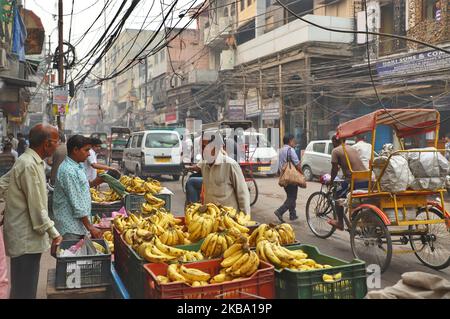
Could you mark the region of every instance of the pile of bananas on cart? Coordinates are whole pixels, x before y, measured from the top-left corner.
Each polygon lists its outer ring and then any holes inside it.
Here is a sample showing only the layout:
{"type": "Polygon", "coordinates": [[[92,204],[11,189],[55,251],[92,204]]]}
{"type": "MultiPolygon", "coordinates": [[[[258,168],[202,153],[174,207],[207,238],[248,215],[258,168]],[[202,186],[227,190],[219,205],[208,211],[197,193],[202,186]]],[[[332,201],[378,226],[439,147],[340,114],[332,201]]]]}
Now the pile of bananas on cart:
{"type": "Polygon", "coordinates": [[[94,188],[90,188],[91,198],[92,201],[98,203],[103,203],[112,202],[116,201],[121,200],[121,196],[114,191],[115,190],[110,189],[106,191],[99,191],[94,188]]]}
{"type": "Polygon", "coordinates": [[[124,175],[122,175],[119,180],[122,185],[124,186],[126,191],[131,194],[140,194],[149,193],[154,195],[160,193],[163,188],[160,183],[160,182],[156,180],[148,177],[146,181],[138,177],[131,177],[124,175]]]}

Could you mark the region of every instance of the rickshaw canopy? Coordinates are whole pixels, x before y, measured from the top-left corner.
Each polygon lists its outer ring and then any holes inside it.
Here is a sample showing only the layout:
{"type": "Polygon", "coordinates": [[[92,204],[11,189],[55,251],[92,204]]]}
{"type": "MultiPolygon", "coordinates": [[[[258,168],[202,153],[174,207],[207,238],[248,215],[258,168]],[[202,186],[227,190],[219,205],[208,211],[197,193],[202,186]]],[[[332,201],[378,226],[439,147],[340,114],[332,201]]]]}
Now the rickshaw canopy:
{"type": "Polygon", "coordinates": [[[374,112],[346,122],[339,125],[337,129],[337,134],[338,138],[349,138],[361,134],[374,131],[378,125],[386,125],[391,127],[395,130],[398,137],[404,137],[438,130],[440,121],[440,116],[438,111],[433,109],[381,109],[374,112]]]}

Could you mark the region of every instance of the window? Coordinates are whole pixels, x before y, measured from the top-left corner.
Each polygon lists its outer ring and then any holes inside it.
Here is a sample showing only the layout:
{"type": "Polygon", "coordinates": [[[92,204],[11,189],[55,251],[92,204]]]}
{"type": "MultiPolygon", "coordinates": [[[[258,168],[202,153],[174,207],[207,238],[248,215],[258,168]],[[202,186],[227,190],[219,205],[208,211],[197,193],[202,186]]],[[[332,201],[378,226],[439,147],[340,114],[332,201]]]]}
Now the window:
{"type": "Polygon", "coordinates": [[[440,20],[441,10],[441,1],[431,0],[423,0],[423,4],[422,8],[423,12],[422,14],[423,20],[431,20],[436,19],[436,14],[439,10],[439,12],[438,16],[440,20]]]}
{"type": "Polygon", "coordinates": [[[159,63],[158,58],[158,54],[155,54],[155,56],[154,54],[155,64],[158,64],[159,63]]]}
{"type": "Polygon", "coordinates": [[[252,0],[247,0],[247,7],[251,6],[252,2],[252,0]]]}
{"type": "Polygon", "coordinates": [[[229,12],[227,7],[224,8],[224,14],[223,12],[224,17],[228,17],[229,16],[229,12]]]}
{"type": "Polygon", "coordinates": [[[233,16],[235,16],[235,11],[236,11],[235,7],[235,3],[232,3],[230,11],[230,15],[233,16]]]}
{"type": "Polygon", "coordinates": [[[272,0],[266,0],[266,8],[270,7],[272,4],[272,0]]]}
{"type": "Polygon", "coordinates": [[[171,148],[178,147],[179,145],[179,139],[177,134],[171,133],[149,133],[146,138],[145,147],[150,148],[171,148]]]}
{"type": "Polygon", "coordinates": [[[241,0],[240,3],[240,11],[243,11],[245,8],[245,0],[241,0]]]}
{"type": "Polygon", "coordinates": [[[166,51],[162,50],[160,56],[161,54],[161,60],[160,58],[161,62],[164,62],[165,58],[165,52],[166,51]]]}
{"type": "Polygon", "coordinates": [[[130,148],[132,143],[132,137],[131,135],[128,139],[127,143],[126,144],[126,148],[130,148]]]}
{"type": "Polygon", "coordinates": [[[316,152],[321,153],[325,153],[325,149],[326,143],[314,143],[313,147],[313,151],[316,152]]]}
{"type": "Polygon", "coordinates": [[[142,145],[143,136],[145,135],[141,134],[139,136],[138,134],[137,143],[137,147],[141,147],[142,145]]]}
{"type": "Polygon", "coordinates": [[[135,148],[137,147],[137,143],[138,137],[137,135],[134,135],[131,143],[131,148],[135,148]]]}
{"type": "Polygon", "coordinates": [[[331,154],[333,150],[334,148],[334,147],[332,143],[329,143],[328,148],[328,154],[332,155],[331,154]]]}

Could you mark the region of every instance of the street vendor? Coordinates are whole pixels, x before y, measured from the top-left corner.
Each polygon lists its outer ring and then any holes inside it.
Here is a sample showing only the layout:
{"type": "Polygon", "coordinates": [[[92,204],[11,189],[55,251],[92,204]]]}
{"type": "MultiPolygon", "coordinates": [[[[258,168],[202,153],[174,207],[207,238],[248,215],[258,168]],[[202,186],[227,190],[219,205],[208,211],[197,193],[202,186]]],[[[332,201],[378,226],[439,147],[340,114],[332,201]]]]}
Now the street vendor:
{"type": "Polygon", "coordinates": [[[92,148],[89,151],[89,155],[85,161],[84,162],[87,177],[89,181],[92,181],[96,179],[97,175],[97,170],[103,170],[107,171],[109,170],[113,171],[118,172],[118,170],[112,167],[98,163],[97,159],[97,155],[101,148],[102,142],[100,139],[96,138],[91,138],[91,144],[92,148]]]}
{"type": "Polygon", "coordinates": [[[250,194],[241,169],[238,163],[228,155],[223,149],[224,142],[220,133],[216,132],[215,134],[204,134],[202,140],[203,160],[197,164],[197,170],[201,170],[204,193],[204,202],[233,207],[250,215],[250,194]]]}
{"type": "MultiPolygon", "coordinates": [[[[331,173],[331,179],[327,182],[332,185],[341,167],[345,180],[342,184],[342,190],[337,194],[337,198],[345,198],[348,192],[352,174],[351,171],[366,171],[366,168],[357,150],[351,147],[346,147],[344,153],[343,143],[345,143],[345,139],[340,139],[334,134],[332,141],[334,148],[331,155],[331,162],[332,166],[331,173]],[[350,163],[351,168],[348,165],[346,154],[350,163]]],[[[336,211],[338,220],[330,220],[328,223],[341,230],[345,229],[343,221],[344,215],[344,207],[341,205],[336,205],[336,211]]],[[[368,181],[356,181],[354,185],[354,189],[363,189],[368,187],[368,181]]]]}
{"type": "Polygon", "coordinates": [[[57,173],[56,182],[53,198],[53,208],[56,227],[65,240],[79,240],[89,233],[94,238],[101,238],[101,231],[94,227],[90,222],[91,210],[91,202],[90,187],[94,187],[104,182],[100,177],[96,177],[93,181],[88,181],[83,164],[89,155],[89,151],[91,148],[91,139],[85,137],[81,135],[73,135],[67,142],[67,149],[68,155],[59,168],[57,173]]]}

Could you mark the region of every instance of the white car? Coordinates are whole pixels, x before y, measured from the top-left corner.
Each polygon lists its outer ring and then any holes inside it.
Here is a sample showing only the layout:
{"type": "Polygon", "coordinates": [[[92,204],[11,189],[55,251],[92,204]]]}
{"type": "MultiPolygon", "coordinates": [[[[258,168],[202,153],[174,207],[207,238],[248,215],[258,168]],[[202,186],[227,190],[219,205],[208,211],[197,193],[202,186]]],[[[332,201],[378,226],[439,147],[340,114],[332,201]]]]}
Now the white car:
{"type": "Polygon", "coordinates": [[[145,177],[151,175],[172,175],[174,180],[178,180],[182,171],[182,146],[180,134],[174,130],[155,129],[151,130],[136,132],[132,133],[123,152],[124,173],[126,174],[130,172],[137,176],[141,176],[145,177]]]}
{"type": "MultiPolygon", "coordinates": [[[[334,147],[331,140],[318,140],[316,141],[311,141],[307,146],[301,158],[301,166],[304,174],[307,181],[311,181],[315,177],[330,173],[332,165],[331,164],[331,153],[334,147]]],[[[354,144],[354,141],[348,139],[345,143],[350,145],[354,144]]]]}

